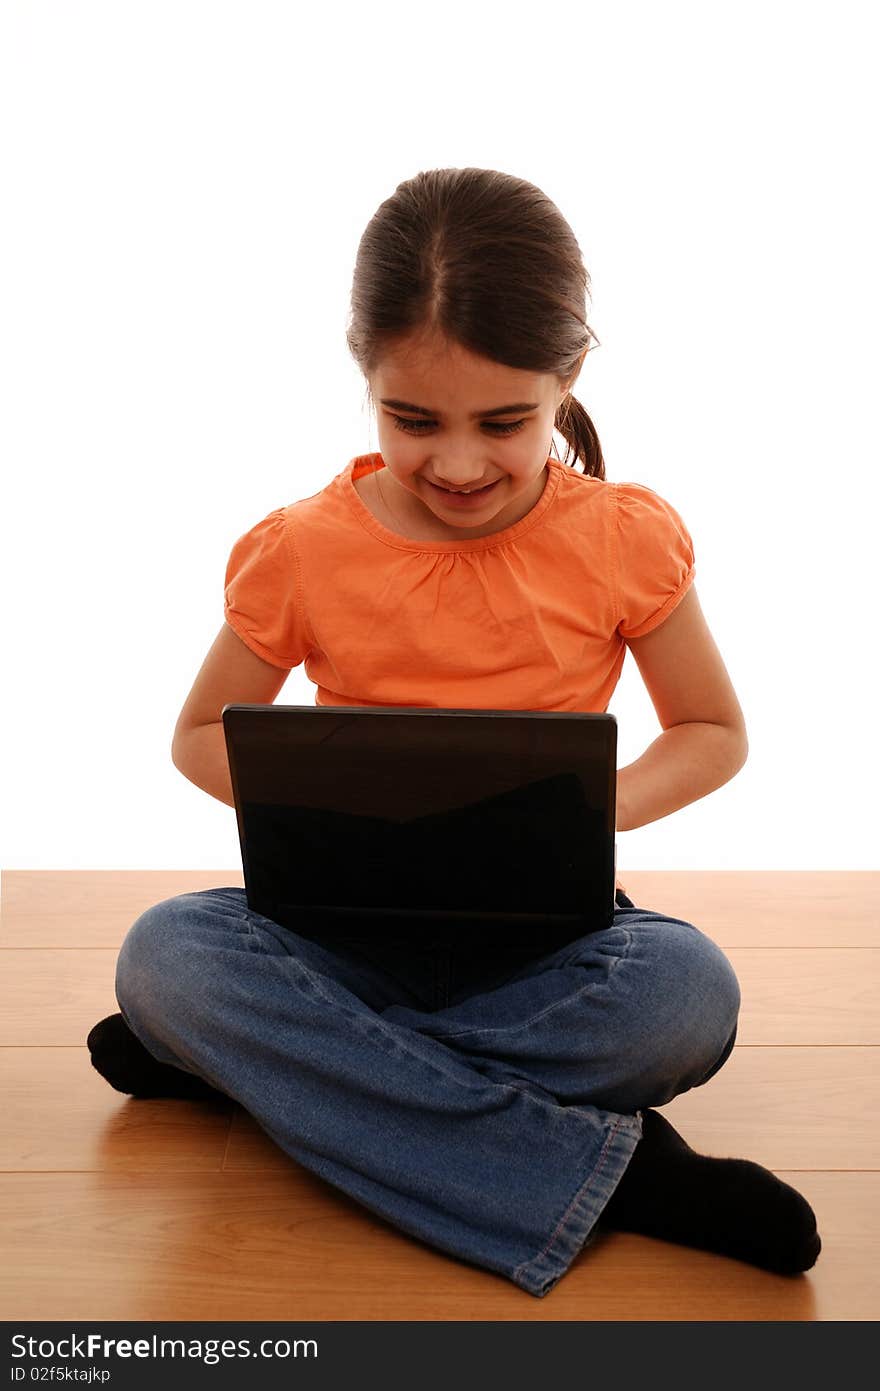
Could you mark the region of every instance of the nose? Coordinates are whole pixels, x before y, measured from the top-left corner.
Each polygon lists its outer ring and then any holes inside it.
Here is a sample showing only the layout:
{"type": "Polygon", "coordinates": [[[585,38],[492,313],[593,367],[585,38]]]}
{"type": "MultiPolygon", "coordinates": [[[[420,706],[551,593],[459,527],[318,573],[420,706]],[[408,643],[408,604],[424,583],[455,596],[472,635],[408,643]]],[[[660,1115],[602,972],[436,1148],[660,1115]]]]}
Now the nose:
{"type": "Polygon", "coordinates": [[[430,480],[439,486],[455,490],[470,490],[484,486],[496,480],[492,478],[487,478],[482,470],[478,471],[471,466],[471,468],[453,469],[451,473],[433,468],[430,480]]]}

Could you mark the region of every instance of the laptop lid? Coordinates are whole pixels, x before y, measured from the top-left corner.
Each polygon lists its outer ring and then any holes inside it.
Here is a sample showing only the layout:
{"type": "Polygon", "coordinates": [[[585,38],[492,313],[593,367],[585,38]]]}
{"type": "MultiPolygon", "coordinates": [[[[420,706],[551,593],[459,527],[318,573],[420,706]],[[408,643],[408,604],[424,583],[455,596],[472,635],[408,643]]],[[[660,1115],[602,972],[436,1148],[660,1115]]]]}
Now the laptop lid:
{"type": "Polygon", "coordinates": [[[227,704],[222,712],[249,907],[308,937],[341,936],[354,940],[399,939],[465,944],[553,947],[610,924],[614,915],[617,724],[612,714],[386,707],[227,704]]]}

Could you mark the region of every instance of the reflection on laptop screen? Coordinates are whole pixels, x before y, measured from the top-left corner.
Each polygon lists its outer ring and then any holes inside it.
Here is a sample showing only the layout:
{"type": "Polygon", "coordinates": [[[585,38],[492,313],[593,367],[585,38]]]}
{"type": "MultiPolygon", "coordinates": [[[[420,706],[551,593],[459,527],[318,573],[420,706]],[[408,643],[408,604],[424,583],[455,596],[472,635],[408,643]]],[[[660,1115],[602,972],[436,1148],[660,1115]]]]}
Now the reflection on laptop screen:
{"type": "Polygon", "coordinates": [[[616,722],[611,715],[554,712],[458,711],[400,707],[225,706],[223,710],[249,905],[261,913],[304,932],[341,931],[351,935],[404,934],[440,924],[474,942],[568,939],[607,924],[613,916],[616,761],[616,722]]]}

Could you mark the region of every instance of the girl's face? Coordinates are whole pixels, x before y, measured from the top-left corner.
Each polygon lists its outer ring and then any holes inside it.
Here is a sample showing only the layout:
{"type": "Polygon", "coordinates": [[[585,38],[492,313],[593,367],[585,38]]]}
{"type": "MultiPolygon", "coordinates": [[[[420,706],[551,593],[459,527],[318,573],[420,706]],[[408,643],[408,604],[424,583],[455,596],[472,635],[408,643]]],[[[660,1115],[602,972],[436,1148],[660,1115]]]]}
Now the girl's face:
{"type": "Polygon", "coordinates": [[[369,380],[376,407],[380,451],[385,464],[379,486],[401,521],[415,521],[423,531],[426,523],[439,536],[478,538],[512,526],[533,508],[543,492],[557,408],[567,392],[555,376],[508,368],[434,336],[417,335],[396,343],[369,380]]]}

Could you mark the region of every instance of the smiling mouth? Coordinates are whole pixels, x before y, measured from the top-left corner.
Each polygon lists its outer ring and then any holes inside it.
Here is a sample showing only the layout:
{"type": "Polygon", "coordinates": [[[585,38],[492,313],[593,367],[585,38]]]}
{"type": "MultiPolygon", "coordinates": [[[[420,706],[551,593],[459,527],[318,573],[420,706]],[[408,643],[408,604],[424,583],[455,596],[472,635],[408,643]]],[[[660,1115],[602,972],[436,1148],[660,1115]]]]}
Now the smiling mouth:
{"type": "Polygon", "coordinates": [[[495,480],[489,484],[469,489],[452,489],[433,483],[431,485],[450,496],[468,496],[477,493],[482,493],[486,492],[496,484],[500,480],[495,480]]]}

